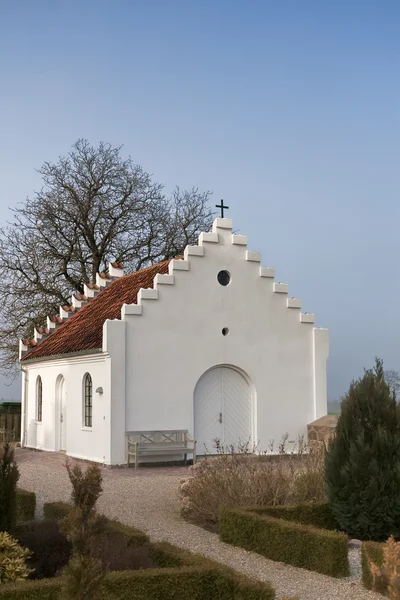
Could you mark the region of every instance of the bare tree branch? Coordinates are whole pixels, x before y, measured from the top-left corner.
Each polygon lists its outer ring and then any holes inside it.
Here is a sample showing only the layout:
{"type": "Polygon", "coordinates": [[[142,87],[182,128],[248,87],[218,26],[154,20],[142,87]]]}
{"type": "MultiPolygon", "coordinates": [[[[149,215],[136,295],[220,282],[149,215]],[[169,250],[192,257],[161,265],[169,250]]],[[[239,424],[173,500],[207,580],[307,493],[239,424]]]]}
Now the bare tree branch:
{"type": "Polygon", "coordinates": [[[32,337],[34,326],[44,326],[47,315],[57,313],[59,304],[67,304],[73,291],[83,292],[83,285],[94,280],[97,273],[107,268],[111,260],[123,261],[128,272],[134,271],[159,261],[181,254],[187,244],[194,243],[200,231],[210,229],[213,214],[209,206],[210,192],[200,192],[196,187],[186,192],[176,188],[170,199],[165,196],[162,185],[153,182],[150,176],[131,160],[121,158],[121,149],[102,142],[95,148],[86,140],[80,139],[73,146],[70,152],[55,163],[45,162],[39,171],[43,180],[43,188],[12,211],[12,220],[0,232],[0,300],[2,307],[0,322],[0,370],[6,375],[15,372],[17,356],[18,338],[32,337]]]}

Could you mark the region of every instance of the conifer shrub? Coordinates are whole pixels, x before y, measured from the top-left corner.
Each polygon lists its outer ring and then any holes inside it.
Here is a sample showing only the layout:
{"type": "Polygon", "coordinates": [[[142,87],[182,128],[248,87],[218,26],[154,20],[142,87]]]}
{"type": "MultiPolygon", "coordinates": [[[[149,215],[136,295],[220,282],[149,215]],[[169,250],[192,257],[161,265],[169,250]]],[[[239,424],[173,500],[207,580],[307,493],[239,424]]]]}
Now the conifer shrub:
{"type": "Polygon", "coordinates": [[[106,572],[101,559],[95,555],[93,542],[96,538],[105,528],[106,519],[97,514],[94,507],[102,491],[102,478],[100,469],[98,465],[91,463],[83,473],[81,466],[77,463],[72,466],[68,461],[66,466],[72,487],[72,497],[73,506],[68,514],[60,523],[60,528],[72,545],[73,551],[71,560],[65,568],[63,574],[64,583],[60,598],[64,600],[95,600],[99,597],[106,572]]]}
{"type": "Polygon", "coordinates": [[[335,437],[330,441],[325,460],[325,470],[328,498],[333,514],[341,529],[352,537],[364,540],[384,541],[393,535],[397,538],[400,534],[400,423],[395,394],[385,382],[383,362],[376,358],[375,369],[366,370],[363,377],[351,383],[349,390],[342,402],[342,409],[338,421],[335,437]]]}
{"type": "Polygon", "coordinates": [[[0,453],[0,532],[13,532],[16,524],[17,512],[17,499],[16,488],[19,477],[19,471],[14,456],[14,451],[9,443],[5,443],[0,453]]]}

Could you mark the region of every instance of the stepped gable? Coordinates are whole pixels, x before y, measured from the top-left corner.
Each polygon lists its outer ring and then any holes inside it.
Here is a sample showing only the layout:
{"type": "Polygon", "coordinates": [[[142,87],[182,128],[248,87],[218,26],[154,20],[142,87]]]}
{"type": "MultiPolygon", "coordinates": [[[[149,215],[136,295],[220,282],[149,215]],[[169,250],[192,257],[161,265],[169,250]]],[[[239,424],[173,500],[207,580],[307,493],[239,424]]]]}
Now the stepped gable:
{"type": "Polygon", "coordinates": [[[109,284],[76,313],[72,315],[45,339],[31,349],[22,357],[22,361],[55,355],[72,353],[102,348],[102,331],[105,320],[110,319],[121,319],[121,309],[124,304],[136,304],[138,293],[141,288],[152,288],[155,276],[159,274],[167,274],[170,261],[167,260],[133,273],[120,277],[109,284]]]}

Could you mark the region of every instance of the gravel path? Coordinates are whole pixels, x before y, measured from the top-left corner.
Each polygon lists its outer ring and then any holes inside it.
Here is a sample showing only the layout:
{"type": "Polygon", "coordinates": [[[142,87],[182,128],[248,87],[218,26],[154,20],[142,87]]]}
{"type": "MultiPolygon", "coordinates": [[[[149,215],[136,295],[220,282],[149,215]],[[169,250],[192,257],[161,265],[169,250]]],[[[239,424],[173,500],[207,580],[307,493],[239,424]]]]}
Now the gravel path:
{"type": "MultiPolygon", "coordinates": [[[[132,469],[103,469],[103,494],[98,504],[99,511],[112,518],[116,518],[127,524],[131,524],[148,533],[152,541],[165,541],[202,554],[262,581],[270,581],[276,590],[278,599],[284,597],[295,597],[301,600],[382,600],[382,596],[365,590],[359,581],[360,573],[359,550],[351,550],[351,577],[340,580],[268,560],[256,554],[221,542],[217,535],[187,523],[179,517],[178,483],[188,473],[185,467],[173,468],[156,468],[140,469],[136,472],[132,469]]],[[[21,474],[19,485],[23,488],[34,491],[37,495],[38,515],[41,515],[43,502],[61,500],[70,501],[70,486],[64,466],[66,456],[17,448],[16,455],[21,474]]]]}

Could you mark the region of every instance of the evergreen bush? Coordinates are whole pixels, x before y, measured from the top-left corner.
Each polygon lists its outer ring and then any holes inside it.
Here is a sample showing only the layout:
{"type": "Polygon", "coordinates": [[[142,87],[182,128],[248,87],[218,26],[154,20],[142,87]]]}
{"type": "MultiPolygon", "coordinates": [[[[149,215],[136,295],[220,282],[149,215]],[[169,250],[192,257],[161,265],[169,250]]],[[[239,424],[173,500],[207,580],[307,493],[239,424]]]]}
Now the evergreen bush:
{"type": "Polygon", "coordinates": [[[23,489],[17,488],[16,493],[16,505],[17,513],[16,518],[18,524],[25,521],[30,521],[35,518],[36,500],[36,496],[34,492],[28,491],[23,489]]]}
{"type": "Polygon", "coordinates": [[[16,523],[17,513],[17,499],[16,488],[19,477],[19,471],[14,458],[14,449],[6,442],[0,452],[0,532],[13,532],[16,523]]]}
{"type": "Polygon", "coordinates": [[[335,437],[330,441],[325,460],[325,473],[327,484],[328,499],[334,516],[343,531],[353,537],[365,540],[384,541],[392,535],[396,537],[400,536],[400,427],[399,414],[394,391],[391,391],[385,380],[382,360],[376,359],[375,369],[366,370],[363,377],[351,383],[348,393],[343,400],[335,437]]]}

